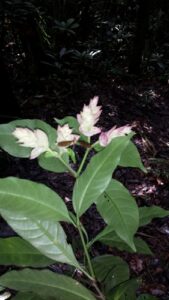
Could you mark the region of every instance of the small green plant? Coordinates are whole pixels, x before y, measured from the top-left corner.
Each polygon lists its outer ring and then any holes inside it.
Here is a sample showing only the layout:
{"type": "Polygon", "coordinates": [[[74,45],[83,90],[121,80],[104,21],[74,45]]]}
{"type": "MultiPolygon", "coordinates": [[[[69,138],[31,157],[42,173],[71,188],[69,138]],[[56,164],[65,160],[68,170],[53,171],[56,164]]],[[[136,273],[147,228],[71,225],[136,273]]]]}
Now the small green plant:
{"type": "Polygon", "coordinates": [[[154,299],[149,296],[136,297],[136,291],[138,287],[137,279],[131,278],[127,263],[119,257],[108,254],[92,257],[92,247],[96,241],[131,252],[140,252],[146,254],[152,254],[148,246],[142,239],[135,236],[139,227],[149,223],[153,217],[167,216],[169,212],[155,206],[138,208],[136,201],[119,181],[112,179],[112,174],[118,166],[125,167],[135,167],[145,171],[136,147],[131,140],[134,134],[128,125],[118,128],[114,127],[106,132],[101,132],[100,128],[95,126],[101,114],[101,108],[98,104],[98,97],[94,97],[76,118],[69,116],[61,120],[55,119],[58,124],[57,130],[41,120],[17,120],[0,126],[0,145],[3,150],[16,157],[35,159],[41,167],[49,171],[62,173],[66,172],[75,178],[72,197],[72,208],[70,212],[65,203],[57,193],[45,185],[28,180],[12,177],[0,179],[0,214],[19,236],[0,239],[0,265],[12,265],[17,266],[17,270],[8,271],[0,277],[2,299],[6,299],[12,295],[4,289],[18,291],[12,299],[18,300],[25,299],[88,300],[100,299],[104,300],[143,299],[154,299]],[[98,212],[105,222],[105,228],[90,241],[81,217],[93,203],[96,207],[98,212]],[[79,235],[79,239],[83,250],[83,258],[78,260],[72,245],[67,242],[67,238],[63,228],[63,222],[70,224],[79,235]],[[67,264],[65,275],[56,273],[44,268],[57,263],[67,264]],[[85,147],[85,153],[81,163],[77,167],[76,158],[75,147],[85,147]],[[96,142],[92,142],[92,137],[99,133],[99,137],[96,142]],[[88,162],[89,152],[96,152],[88,162]]]}

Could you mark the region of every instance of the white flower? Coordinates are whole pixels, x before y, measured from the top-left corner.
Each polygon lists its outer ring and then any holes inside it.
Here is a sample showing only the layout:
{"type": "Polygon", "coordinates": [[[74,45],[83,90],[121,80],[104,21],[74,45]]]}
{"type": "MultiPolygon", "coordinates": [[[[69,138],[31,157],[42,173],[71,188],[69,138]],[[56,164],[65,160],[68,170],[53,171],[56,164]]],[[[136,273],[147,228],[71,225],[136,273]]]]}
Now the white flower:
{"type": "Polygon", "coordinates": [[[101,129],[95,126],[94,126],[97,122],[99,119],[101,112],[102,112],[101,107],[102,106],[97,106],[99,97],[95,96],[92,100],[91,98],[89,105],[84,105],[82,112],[79,112],[81,113],[77,115],[77,119],[80,125],[79,129],[81,133],[88,137],[92,136],[101,132],[101,129]]]}
{"type": "Polygon", "coordinates": [[[9,298],[10,296],[11,298],[11,293],[7,292],[4,293],[0,295],[0,300],[5,300],[9,298]]]}
{"type": "Polygon", "coordinates": [[[119,136],[123,136],[130,133],[131,131],[131,126],[127,125],[117,128],[115,125],[113,128],[106,132],[102,132],[99,137],[99,141],[100,145],[104,147],[108,145],[111,141],[114,137],[115,138],[119,136]]]}
{"type": "Polygon", "coordinates": [[[44,152],[46,152],[49,148],[49,142],[46,133],[39,129],[31,130],[27,128],[24,128],[18,127],[14,130],[13,134],[18,140],[18,142],[21,146],[33,148],[33,149],[31,152],[30,159],[33,159],[37,157],[44,152]]]}
{"type": "Polygon", "coordinates": [[[79,136],[75,134],[72,134],[72,129],[70,129],[68,124],[63,125],[65,126],[61,126],[59,125],[57,129],[57,145],[61,147],[67,147],[71,145],[76,143],[79,138],[79,136]]]}

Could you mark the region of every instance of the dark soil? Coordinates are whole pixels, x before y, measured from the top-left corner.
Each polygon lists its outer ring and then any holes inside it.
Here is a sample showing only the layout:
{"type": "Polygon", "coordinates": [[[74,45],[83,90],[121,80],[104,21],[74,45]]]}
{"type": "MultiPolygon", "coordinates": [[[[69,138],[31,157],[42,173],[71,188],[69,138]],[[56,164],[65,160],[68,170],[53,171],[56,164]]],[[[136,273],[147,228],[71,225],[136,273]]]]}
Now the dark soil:
{"type": "MultiPolygon", "coordinates": [[[[165,84],[153,79],[138,79],[126,77],[122,79],[116,78],[111,78],[88,88],[82,88],[77,95],[70,95],[66,97],[58,97],[55,92],[54,82],[47,82],[41,85],[36,95],[23,95],[22,91],[19,96],[22,97],[22,114],[23,118],[38,118],[46,121],[56,127],[52,117],[62,118],[67,115],[76,115],[81,109],[84,103],[88,103],[90,98],[97,94],[100,98],[100,103],[103,107],[103,111],[100,123],[104,129],[110,128],[114,125],[121,126],[127,124],[132,125],[136,134],[134,141],[138,148],[144,164],[148,170],[148,174],[145,174],[138,170],[128,168],[124,169],[119,168],[115,173],[115,177],[119,180],[124,183],[137,200],[139,206],[148,205],[158,205],[169,210],[169,92],[168,83],[165,84]]],[[[147,292],[165,300],[169,299],[169,217],[161,219],[155,219],[151,224],[139,229],[139,234],[149,245],[154,255],[153,257],[136,254],[130,254],[106,247],[97,243],[93,249],[93,255],[103,254],[107,251],[125,258],[129,265],[133,276],[142,276],[143,282],[141,288],[141,292],[147,292]]],[[[71,198],[73,180],[69,174],[56,174],[43,170],[38,166],[36,161],[32,161],[10,157],[5,153],[1,153],[1,177],[14,176],[25,178],[44,183],[56,191],[64,198],[71,198]]],[[[94,207],[88,210],[83,219],[84,224],[89,231],[89,235],[92,237],[101,230],[103,224],[94,207]]],[[[14,234],[12,230],[1,219],[1,236],[5,237],[14,234]]],[[[76,237],[76,232],[66,227],[65,228],[69,235],[76,237]]],[[[83,153],[78,152],[79,159],[83,153]]],[[[71,202],[67,202],[68,206],[71,206],[71,202]]],[[[1,274],[5,269],[1,268],[1,274]]],[[[82,255],[77,252],[78,256],[82,255]]]]}

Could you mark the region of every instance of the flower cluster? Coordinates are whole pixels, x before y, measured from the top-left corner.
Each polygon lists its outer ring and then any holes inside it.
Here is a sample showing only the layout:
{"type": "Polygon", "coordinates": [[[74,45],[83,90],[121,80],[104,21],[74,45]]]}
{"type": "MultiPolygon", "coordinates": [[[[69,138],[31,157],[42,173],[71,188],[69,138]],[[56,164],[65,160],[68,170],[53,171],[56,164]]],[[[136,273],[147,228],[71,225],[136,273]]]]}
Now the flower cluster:
{"type": "Polygon", "coordinates": [[[79,131],[83,134],[88,137],[90,137],[97,134],[101,132],[101,131],[102,130],[94,125],[98,122],[101,112],[102,112],[101,107],[102,106],[97,106],[98,102],[98,98],[96,95],[92,100],[91,98],[89,105],[84,105],[82,112],[79,112],[81,113],[77,115],[77,119],[79,123],[80,127],[79,126],[79,131]]]}
{"type": "MultiPolygon", "coordinates": [[[[91,98],[89,105],[84,105],[83,109],[77,116],[77,120],[79,124],[79,135],[73,133],[73,129],[69,128],[68,124],[61,126],[59,125],[57,129],[56,145],[62,150],[66,151],[66,148],[74,144],[76,144],[79,139],[81,134],[87,137],[90,137],[100,133],[98,141],[102,147],[106,147],[112,140],[114,138],[128,134],[131,132],[131,127],[128,125],[117,128],[116,125],[106,132],[102,132],[101,128],[95,126],[98,121],[102,111],[101,106],[98,106],[98,101],[99,99],[96,95],[92,100],[91,98]]],[[[30,159],[34,159],[43,153],[49,150],[49,143],[47,134],[43,131],[39,129],[32,130],[27,128],[18,127],[14,130],[13,134],[18,140],[19,144],[24,147],[28,147],[32,148],[30,159]]]]}
{"type": "Polygon", "coordinates": [[[31,152],[30,159],[33,159],[37,157],[41,154],[49,150],[49,143],[48,138],[45,132],[39,129],[31,130],[27,128],[22,128],[18,127],[14,130],[13,134],[18,140],[18,142],[21,146],[33,148],[31,152]]]}

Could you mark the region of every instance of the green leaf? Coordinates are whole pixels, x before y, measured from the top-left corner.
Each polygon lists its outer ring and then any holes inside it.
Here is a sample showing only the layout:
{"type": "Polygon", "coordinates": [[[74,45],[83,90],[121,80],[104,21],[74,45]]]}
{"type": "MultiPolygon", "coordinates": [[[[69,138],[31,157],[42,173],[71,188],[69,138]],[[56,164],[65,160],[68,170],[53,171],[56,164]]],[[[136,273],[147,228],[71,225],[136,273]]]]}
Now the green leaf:
{"type": "Polygon", "coordinates": [[[28,180],[20,179],[13,177],[7,177],[9,178],[0,179],[0,212],[2,208],[3,209],[14,212],[18,212],[22,213],[26,216],[30,216],[31,218],[35,218],[43,220],[48,220],[65,221],[72,222],[70,217],[66,206],[63,201],[59,196],[59,195],[45,185],[34,182],[28,180]]]}
{"type": "Polygon", "coordinates": [[[0,291],[1,293],[4,289],[4,287],[0,286],[0,291]]]}
{"type": "Polygon", "coordinates": [[[153,255],[152,251],[151,250],[147,244],[143,239],[137,237],[135,238],[134,239],[134,243],[136,247],[137,253],[139,253],[147,255],[153,255]]]}
{"type": "Polygon", "coordinates": [[[110,293],[106,296],[109,296],[105,299],[110,300],[136,300],[136,291],[138,287],[139,286],[137,281],[135,280],[137,279],[131,279],[121,284],[117,287],[110,293]]]}
{"type": "Polygon", "coordinates": [[[63,300],[95,300],[95,299],[89,290],[88,290],[77,281],[67,276],[57,274],[47,270],[41,271],[27,269],[20,271],[12,271],[5,274],[0,277],[0,284],[11,289],[17,290],[23,292],[33,292],[43,298],[48,300],[48,297],[52,297],[56,299],[63,300]]]}
{"type": "MultiPolygon", "coordinates": [[[[117,248],[122,251],[126,251],[130,253],[136,252],[134,250],[122,240],[117,235],[114,231],[111,226],[106,226],[89,244],[90,246],[97,241],[99,241],[106,245],[117,248]]],[[[134,243],[136,250],[137,253],[139,253],[147,255],[152,255],[152,253],[146,242],[140,238],[135,237],[134,239],[134,243]]]]}
{"type": "Polygon", "coordinates": [[[74,164],[76,163],[76,156],[74,151],[70,148],[67,149],[68,153],[68,154],[74,164]]]}
{"type": "MultiPolygon", "coordinates": [[[[65,165],[66,164],[63,164],[62,160],[67,164],[69,164],[69,158],[67,153],[64,153],[59,159],[59,155],[58,153],[58,157],[54,157],[51,152],[46,152],[42,154],[38,157],[38,162],[41,167],[46,170],[53,172],[62,173],[62,172],[66,172],[68,171],[65,165]]],[[[57,154],[56,151],[55,153],[57,154]]]]}
{"type": "Polygon", "coordinates": [[[98,153],[93,157],[85,170],[82,174],[76,181],[73,192],[73,207],[79,217],[89,208],[92,203],[96,202],[97,198],[102,194],[107,187],[111,179],[113,171],[114,171],[118,164],[122,153],[126,147],[129,141],[129,137],[118,137],[113,140],[104,150],[98,153]]]}
{"type": "Polygon", "coordinates": [[[157,300],[159,299],[151,295],[147,294],[143,294],[141,295],[136,299],[139,300],[157,300]]]}
{"type": "MultiPolygon", "coordinates": [[[[18,292],[16,296],[11,299],[14,300],[42,300],[43,298],[39,296],[36,295],[36,294],[28,292],[29,293],[18,292]]],[[[47,298],[50,300],[52,300],[52,298],[47,298]]]]}
{"type": "Polygon", "coordinates": [[[0,127],[0,147],[11,155],[18,157],[25,157],[25,158],[30,156],[31,148],[24,147],[20,145],[17,143],[17,139],[12,134],[16,127],[22,127],[32,129],[40,129],[44,131],[48,136],[50,146],[53,148],[55,144],[56,140],[56,130],[48,124],[40,120],[36,119],[31,119],[33,120],[27,119],[22,119],[24,120],[19,120],[13,121],[7,124],[1,124],[0,127]]]}
{"type": "Polygon", "coordinates": [[[139,152],[138,151],[136,146],[130,141],[122,155],[120,159],[119,165],[123,167],[131,167],[140,168],[143,172],[147,172],[145,168],[142,163],[139,152]]]}
{"type": "Polygon", "coordinates": [[[146,225],[152,221],[152,219],[157,218],[162,218],[168,216],[169,216],[169,210],[166,210],[158,206],[152,205],[154,206],[149,207],[143,206],[145,207],[141,207],[139,208],[140,222],[140,226],[142,226],[146,225]]]}
{"type": "Polygon", "coordinates": [[[115,180],[111,180],[110,184],[106,190],[98,199],[96,204],[99,212],[107,224],[112,227],[112,228],[120,238],[124,241],[135,251],[135,247],[133,241],[133,237],[137,230],[139,225],[139,214],[137,205],[134,198],[130,194],[128,190],[119,182],[115,180]]]}
{"type": "Polygon", "coordinates": [[[60,223],[53,221],[41,221],[37,219],[32,219],[21,214],[16,212],[1,210],[1,215],[14,230],[16,232],[23,238],[29,242],[33,246],[41,252],[42,254],[55,261],[69,264],[79,268],[79,265],[75,257],[71,246],[67,243],[65,234],[60,223]]]}
{"type": "Polygon", "coordinates": [[[45,256],[44,256],[27,242],[24,240],[18,237],[11,237],[9,238],[0,238],[0,265],[8,265],[25,266],[40,267],[44,267],[54,263],[51,259],[49,259],[45,256]]]}
{"type": "Polygon", "coordinates": [[[102,286],[104,286],[106,292],[110,290],[121,283],[129,279],[130,274],[129,273],[129,269],[127,263],[120,258],[112,255],[101,255],[103,256],[98,256],[92,260],[92,263],[97,280],[102,283],[102,286]]]}
{"type": "Polygon", "coordinates": [[[56,123],[62,126],[66,124],[68,124],[70,128],[72,128],[74,133],[80,134],[79,133],[79,124],[76,118],[71,116],[68,116],[62,119],[55,118],[53,119],[57,122],[56,123]]]}

